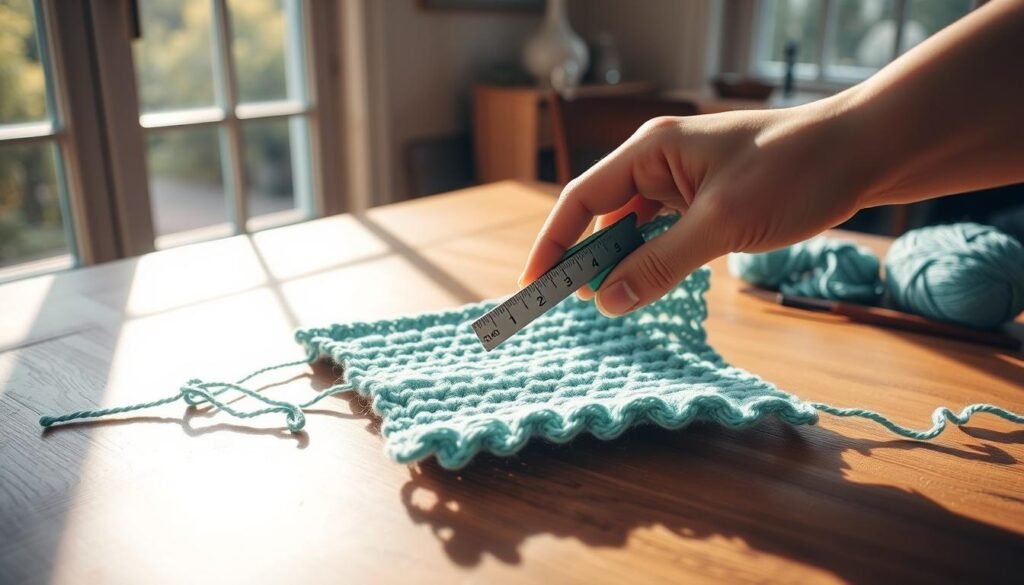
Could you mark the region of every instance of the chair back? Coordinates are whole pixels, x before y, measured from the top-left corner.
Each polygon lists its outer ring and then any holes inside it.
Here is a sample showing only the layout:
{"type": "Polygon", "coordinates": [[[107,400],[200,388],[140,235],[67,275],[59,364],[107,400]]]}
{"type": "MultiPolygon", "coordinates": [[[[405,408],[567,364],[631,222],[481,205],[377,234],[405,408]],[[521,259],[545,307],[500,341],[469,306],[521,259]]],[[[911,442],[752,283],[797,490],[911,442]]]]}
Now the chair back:
{"type": "Polygon", "coordinates": [[[567,100],[554,93],[549,98],[554,134],[557,180],[563,185],[583,172],[626,140],[646,121],[659,116],[685,116],[698,114],[698,110],[693,102],[681,99],[649,95],[606,97],[583,97],[567,100]]]}

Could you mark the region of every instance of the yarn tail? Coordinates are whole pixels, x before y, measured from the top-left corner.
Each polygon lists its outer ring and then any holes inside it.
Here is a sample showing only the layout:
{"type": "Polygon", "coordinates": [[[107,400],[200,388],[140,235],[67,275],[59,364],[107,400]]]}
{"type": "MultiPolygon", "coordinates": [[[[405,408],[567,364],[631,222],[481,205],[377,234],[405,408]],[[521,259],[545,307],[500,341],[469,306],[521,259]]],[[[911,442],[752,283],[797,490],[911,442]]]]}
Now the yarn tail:
{"type": "Polygon", "coordinates": [[[945,407],[937,408],[932,415],[932,428],[925,430],[915,430],[895,423],[883,415],[871,410],[854,408],[838,408],[822,403],[811,403],[817,410],[840,417],[860,417],[874,421],[896,434],[907,438],[926,441],[935,438],[945,430],[947,420],[958,426],[966,425],[975,413],[989,413],[1018,424],[1024,424],[1024,416],[994,405],[981,403],[968,405],[958,414],[945,407]]]}
{"type": "Polygon", "coordinates": [[[242,386],[246,382],[262,374],[279,369],[312,363],[318,357],[314,351],[305,359],[287,362],[259,369],[254,371],[233,383],[223,382],[204,382],[198,379],[192,379],[182,386],[177,394],[152,401],[100,409],[76,411],[57,416],[41,416],[38,423],[45,428],[57,424],[86,419],[96,419],[118,414],[143,410],[176,402],[180,400],[191,406],[206,404],[238,418],[246,419],[266,414],[278,412],[285,414],[285,422],[291,432],[299,432],[305,425],[305,417],[303,411],[329,396],[354,390],[350,384],[337,384],[323,390],[310,400],[301,404],[297,404],[273,399],[255,390],[242,386]],[[245,411],[235,408],[218,397],[229,390],[235,391],[259,401],[267,406],[258,409],[245,411]]]}

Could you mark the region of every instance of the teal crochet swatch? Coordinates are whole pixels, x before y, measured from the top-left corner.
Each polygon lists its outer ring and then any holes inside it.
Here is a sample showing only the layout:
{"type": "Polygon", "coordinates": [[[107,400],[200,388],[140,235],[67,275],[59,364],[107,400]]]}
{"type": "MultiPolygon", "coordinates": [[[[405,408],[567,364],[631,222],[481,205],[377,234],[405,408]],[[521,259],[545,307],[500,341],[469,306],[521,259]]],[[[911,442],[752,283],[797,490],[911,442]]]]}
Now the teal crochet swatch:
{"type": "Polygon", "coordinates": [[[396,462],[407,463],[435,456],[443,467],[460,468],[483,450],[503,457],[519,451],[533,436],[561,444],[584,432],[610,440],[635,424],[649,422],[675,430],[695,420],[707,420],[730,426],[748,425],[770,414],[792,424],[814,423],[818,417],[814,406],[780,390],[753,375],[728,365],[706,342],[702,323],[707,313],[702,295],[708,288],[708,270],[703,268],[659,301],[626,317],[611,320],[599,314],[593,304],[570,298],[493,351],[485,352],[468,323],[494,306],[493,302],[470,305],[456,310],[396,320],[342,324],[296,332],[297,339],[312,352],[343,366],[347,382],[359,393],[371,399],[374,412],[379,415],[387,452],[396,462]]]}
{"type": "MultiPolygon", "coordinates": [[[[379,418],[386,451],[395,462],[410,463],[434,456],[444,468],[461,468],[482,452],[508,457],[536,438],[561,444],[586,431],[602,439],[613,439],[634,425],[651,423],[673,430],[701,419],[732,427],[749,425],[771,415],[793,425],[816,423],[819,412],[873,419],[897,434],[913,439],[930,439],[942,432],[947,420],[962,425],[976,412],[988,412],[1022,424],[1024,417],[990,405],[971,405],[959,414],[941,408],[936,411],[931,428],[920,431],[901,427],[873,411],[841,408],[803,401],[750,373],[728,365],[707,342],[704,322],[708,313],[704,297],[709,286],[709,270],[703,267],[658,301],[624,317],[610,319],[600,315],[593,305],[570,297],[490,353],[483,350],[469,323],[498,303],[494,301],[467,305],[453,310],[385,320],[339,324],[296,331],[296,339],[308,351],[308,359],[264,368],[234,383],[188,381],[177,394],[157,401],[39,419],[43,425],[129,412],[182,400],[191,405],[209,404],[232,415],[244,418],[282,412],[291,431],[298,431],[306,424],[303,411],[333,393],[356,392],[369,399],[379,418]],[[263,372],[325,358],[342,367],[345,379],[301,404],[284,403],[242,385],[263,372]],[[245,411],[221,400],[222,393],[238,391],[262,403],[260,408],[245,411]]],[[[665,229],[674,219],[665,216],[641,228],[649,239],[665,229]]]]}

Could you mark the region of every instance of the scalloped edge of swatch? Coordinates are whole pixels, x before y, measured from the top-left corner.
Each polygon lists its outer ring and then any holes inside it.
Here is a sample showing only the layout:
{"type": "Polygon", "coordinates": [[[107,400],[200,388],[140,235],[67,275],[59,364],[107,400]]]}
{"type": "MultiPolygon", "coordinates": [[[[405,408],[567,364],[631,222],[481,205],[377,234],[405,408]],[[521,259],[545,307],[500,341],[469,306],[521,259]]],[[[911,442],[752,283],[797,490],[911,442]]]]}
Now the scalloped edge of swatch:
{"type": "Polygon", "coordinates": [[[630,428],[649,423],[668,430],[677,430],[697,421],[708,421],[732,428],[747,427],[773,415],[790,424],[815,424],[818,420],[817,410],[808,403],[777,397],[768,397],[742,405],[717,395],[702,395],[679,405],[656,396],[641,396],[624,403],[616,415],[603,403],[586,404],[563,414],[550,409],[540,409],[517,418],[520,429],[515,433],[506,420],[493,416],[475,420],[473,424],[482,430],[472,435],[450,427],[431,429],[407,440],[394,436],[386,438],[386,452],[398,463],[413,463],[434,456],[442,467],[453,470],[461,468],[482,452],[504,457],[513,456],[532,439],[537,438],[556,444],[566,443],[582,433],[589,433],[601,440],[613,440],[630,428]],[[749,417],[750,411],[756,411],[756,416],[749,417]]]}
{"type": "MultiPolygon", "coordinates": [[[[783,392],[770,383],[743,370],[727,366],[752,377],[766,389],[781,394],[762,396],[741,403],[716,394],[699,394],[683,401],[670,400],[654,395],[641,395],[610,408],[606,403],[596,402],[581,405],[564,413],[543,406],[516,417],[511,425],[507,417],[491,415],[475,418],[472,425],[480,431],[473,433],[443,425],[423,431],[399,431],[383,437],[385,450],[391,459],[398,463],[409,464],[434,456],[445,469],[460,469],[482,452],[504,457],[514,455],[532,439],[537,438],[558,444],[565,443],[582,433],[588,432],[602,441],[614,439],[633,426],[650,423],[669,430],[678,430],[697,420],[705,420],[733,428],[749,426],[772,414],[790,424],[816,424],[818,412],[812,405],[793,395],[783,392]]],[[[345,377],[360,396],[373,400],[373,381],[364,381],[362,368],[352,368],[340,354],[347,347],[345,342],[324,338],[313,338],[305,343],[321,355],[325,354],[345,371],[345,377]]],[[[383,419],[383,413],[373,406],[374,415],[383,419]]],[[[712,349],[713,356],[720,358],[712,349]]]]}

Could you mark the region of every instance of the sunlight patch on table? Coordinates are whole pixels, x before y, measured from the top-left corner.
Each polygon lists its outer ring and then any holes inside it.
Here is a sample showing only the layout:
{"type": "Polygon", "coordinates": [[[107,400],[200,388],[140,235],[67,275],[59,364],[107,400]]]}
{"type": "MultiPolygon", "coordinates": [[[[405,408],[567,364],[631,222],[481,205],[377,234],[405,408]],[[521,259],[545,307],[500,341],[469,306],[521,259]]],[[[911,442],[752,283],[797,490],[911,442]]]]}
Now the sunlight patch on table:
{"type": "MultiPolygon", "coordinates": [[[[5,303],[0,309],[0,351],[14,347],[29,338],[47,300],[54,281],[54,276],[45,276],[10,285],[18,287],[18,294],[14,295],[9,289],[5,290],[5,298],[15,299],[15,302],[5,303]]],[[[5,379],[0,376],[0,383],[5,379]]],[[[3,384],[0,384],[1,393],[3,384]]]]}
{"type": "MultiPolygon", "coordinates": [[[[110,379],[104,405],[153,399],[175,393],[188,379],[196,377],[208,380],[234,381],[248,372],[265,366],[302,358],[302,352],[293,341],[293,330],[286,310],[272,292],[265,288],[172,311],[130,320],[123,325],[117,348],[111,362],[110,379]]],[[[170,413],[181,413],[184,404],[168,407],[170,413]]]]}
{"type": "Polygon", "coordinates": [[[272,278],[289,279],[319,271],[357,262],[361,260],[389,253],[389,248],[351,216],[335,216],[305,223],[299,228],[284,228],[253,234],[252,239],[257,251],[262,257],[272,278]]]}
{"type": "Polygon", "coordinates": [[[479,292],[463,279],[457,279],[435,267],[423,269],[408,259],[397,256],[389,256],[384,258],[318,274],[284,283],[281,288],[284,298],[294,310],[301,326],[321,326],[336,322],[371,320],[455,307],[482,298],[479,292]]]}
{"type": "Polygon", "coordinates": [[[220,297],[257,287],[266,283],[267,278],[249,240],[243,236],[178,248],[140,257],[137,261],[136,269],[127,306],[127,312],[133,316],[149,314],[220,297]]]}

